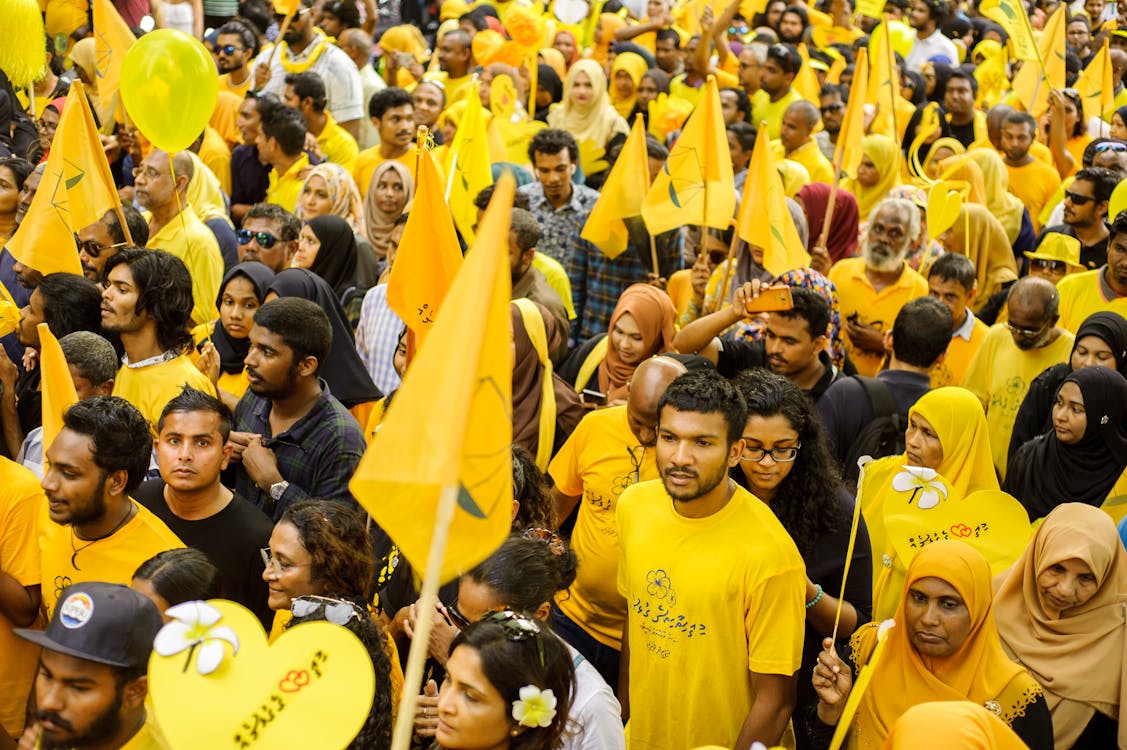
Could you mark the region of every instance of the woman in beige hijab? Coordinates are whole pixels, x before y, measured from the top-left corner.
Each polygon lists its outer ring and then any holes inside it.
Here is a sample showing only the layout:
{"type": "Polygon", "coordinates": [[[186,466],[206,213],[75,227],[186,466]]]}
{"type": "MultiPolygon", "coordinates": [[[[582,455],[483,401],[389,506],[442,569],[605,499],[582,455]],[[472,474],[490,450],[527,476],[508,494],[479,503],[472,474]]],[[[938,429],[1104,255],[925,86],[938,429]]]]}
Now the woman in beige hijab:
{"type": "Polygon", "coordinates": [[[1008,571],[995,578],[995,607],[998,629],[1004,648],[1040,682],[1052,714],[1056,750],[1127,747],[1127,727],[1120,722],[1120,710],[1125,697],[1127,657],[1127,556],[1113,521],[1102,509],[1079,503],[1066,503],[1055,508],[1038,528],[1025,552],[1008,571]]]}

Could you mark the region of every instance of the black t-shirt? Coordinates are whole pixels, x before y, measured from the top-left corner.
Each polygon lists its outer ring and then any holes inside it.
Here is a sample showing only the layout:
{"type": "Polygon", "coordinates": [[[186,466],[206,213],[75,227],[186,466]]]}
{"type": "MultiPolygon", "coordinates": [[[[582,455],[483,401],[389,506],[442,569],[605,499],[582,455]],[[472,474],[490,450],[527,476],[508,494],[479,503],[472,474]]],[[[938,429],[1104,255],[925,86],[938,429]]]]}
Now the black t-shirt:
{"type": "Polygon", "coordinates": [[[273,526],[271,519],[245,499],[235,494],[225,508],[209,518],[189,521],[176,516],[170,509],[164,496],[165,482],[161,479],[154,479],[143,483],[132,496],[157,516],[188,546],[202,551],[221,572],[225,597],[250,609],[269,631],[274,614],[267,604],[267,588],[262,576],[264,568],[260,550],[268,545],[273,526]]]}
{"type": "Polygon", "coordinates": [[[968,123],[962,125],[958,125],[952,122],[948,122],[952,137],[959,141],[963,146],[969,148],[975,141],[975,125],[973,117],[968,123]]]}
{"type": "MultiPolygon", "coordinates": [[[[1081,244],[1080,263],[1088,270],[1093,270],[1101,267],[1107,263],[1107,250],[1110,233],[1093,245],[1081,244]]],[[[1077,238],[1076,233],[1070,225],[1064,224],[1058,224],[1044,229],[1038,240],[1038,246],[1048,232],[1054,232],[1077,238]]]]}

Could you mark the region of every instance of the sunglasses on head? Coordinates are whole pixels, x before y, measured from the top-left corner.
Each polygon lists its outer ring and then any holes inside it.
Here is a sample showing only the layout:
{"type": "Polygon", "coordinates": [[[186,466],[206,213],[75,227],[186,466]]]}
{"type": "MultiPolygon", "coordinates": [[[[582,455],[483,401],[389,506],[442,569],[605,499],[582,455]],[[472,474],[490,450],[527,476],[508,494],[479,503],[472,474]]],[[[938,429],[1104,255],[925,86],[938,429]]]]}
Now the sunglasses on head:
{"type": "Polygon", "coordinates": [[[558,535],[551,531],[543,528],[530,527],[524,530],[521,534],[522,538],[529,539],[542,542],[548,545],[551,552],[557,556],[564,556],[567,552],[567,548],[565,544],[558,535]]]}
{"type": "Polygon", "coordinates": [[[527,615],[517,613],[509,609],[496,611],[489,612],[482,616],[480,622],[494,624],[500,626],[507,640],[514,642],[520,642],[534,638],[537,642],[541,666],[545,660],[541,625],[527,615]]]}
{"type": "Polygon", "coordinates": [[[251,243],[252,239],[256,241],[258,245],[264,249],[271,249],[280,239],[272,234],[262,231],[255,232],[245,229],[239,229],[236,233],[237,244],[244,245],[251,243]]]}
{"type": "Polygon", "coordinates": [[[312,595],[303,595],[293,599],[291,605],[291,612],[296,617],[306,617],[317,614],[322,614],[325,620],[336,625],[344,626],[353,619],[360,620],[363,614],[357,605],[350,601],[312,595]]]}

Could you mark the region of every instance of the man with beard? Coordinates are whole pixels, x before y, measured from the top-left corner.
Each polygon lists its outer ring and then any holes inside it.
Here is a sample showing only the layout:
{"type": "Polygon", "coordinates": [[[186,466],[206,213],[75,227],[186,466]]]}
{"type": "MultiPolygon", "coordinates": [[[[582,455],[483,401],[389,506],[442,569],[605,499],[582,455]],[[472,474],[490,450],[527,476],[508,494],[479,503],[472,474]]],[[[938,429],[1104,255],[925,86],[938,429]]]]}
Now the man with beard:
{"type": "MultiPolygon", "coordinates": [[[[528,210],[513,207],[509,238],[509,247],[512,287],[511,300],[526,298],[545,307],[555,317],[558,332],[569,331],[570,322],[567,311],[559,295],[548,283],[544,274],[533,265],[540,234],[540,225],[528,210]]],[[[567,353],[566,335],[562,335],[555,350],[550,353],[552,361],[559,364],[567,353]]]]}
{"type": "Polygon", "coordinates": [[[185,546],[163,522],[129,496],[140,484],[149,468],[152,442],[146,421],[139,411],[123,399],[115,396],[100,396],[78,402],[65,412],[63,427],[46,452],[47,466],[41,485],[47,498],[39,517],[42,598],[45,610],[52,610],[68,585],[88,581],[129,584],[136,568],[158,552],[185,546]]]}
{"type": "Polygon", "coordinates": [[[1075,333],[1080,325],[1091,314],[1105,310],[1127,316],[1127,214],[1120,213],[1111,227],[1104,266],[1094,270],[1070,275],[1059,281],[1057,287],[1061,297],[1061,326],[1075,333]]]}
{"type": "Polygon", "coordinates": [[[946,57],[947,64],[955,64],[959,59],[958,52],[953,42],[942,34],[939,28],[949,15],[949,9],[946,0],[912,0],[909,12],[909,21],[916,33],[914,44],[904,63],[906,69],[919,72],[925,63],[938,56],[946,57]]]}
{"type": "Polygon", "coordinates": [[[253,81],[250,64],[258,50],[257,38],[243,21],[231,21],[218,28],[215,46],[219,78],[219,89],[229,91],[240,97],[245,96],[250,91],[253,81]]]}
{"type": "Polygon", "coordinates": [[[841,317],[845,323],[847,353],[861,375],[875,376],[886,353],[884,335],[904,304],[913,299],[928,295],[927,281],[905,262],[913,238],[918,235],[920,222],[919,210],[910,200],[889,198],[881,202],[873,212],[862,249],[862,257],[844,259],[835,264],[828,275],[838,290],[841,317]]]}
{"type": "Polygon", "coordinates": [[[1001,149],[1008,174],[1010,191],[1022,201],[1028,211],[1035,229],[1040,230],[1039,217],[1045,206],[1056,192],[1060,184],[1059,174],[1051,164],[1034,157],[1031,150],[1036,141],[1037,122],[1029,113],[1013,111],[1003,121],[1001,132],[1001,149]]]}
{"type": "Polygon", "coordinates": [[[1106,262],[1109,236],[1108,217],[1110,195],[1121,178],[1109,170],[1097,167],[1089,167],[1080,170],[1073,181],[1064,190],[1062,217],[1064,224],[1046,227],[1045,232],[1055,232],[1076,238],[1081,243],[1080,264],[1088,270],[1097,269],[1106,262]]]}
{"type": "Polygon", "coordinates": [[[759,73],[759,89],[752,97],[752,121],[758,128],[762,122],[766,121],[766,129],[771,139],[779,139],[783,115],[789,105],[796,101],[802,101],[802,96],[791,86],[803,63],[798,51],[790,45],[776,44],[769,47],[759,73]]]}
{"type": "Polygon", "coordinates": [[[814,138],[823,154],[832,163],[837,145],[837,140],[844,117],[846,105],[845,95],[846,89],[840,85],[832,84],[827,84],[820,90],[820,111],[823,129],[814,134],[814,138]]]}
{"type": "Polygon", "coordinates": [[[988,430],[995,467],[1002,478],[1005,474],[1008,448],[1016,414],[1028,391],[1033,378],[1052,365],[1066,361],[1071,353],[1074,335],[1058,326],[1060,295],[1052,283],[1042,278],[1026,277],[1017,281],[1011,288],[1007,303],[1009,320],[991,327],[967,372],[964,386],[980,398],[986,411],[988,430]]]}
{"type": "Polygon", "coordinates": [[[310,498],[353,501],[347,485],[364,452],[365,444],[361,427],[344,406],[330,394],[327,384],[317,376],[330,351],[332,331],[327,315],[316,303],[300,298],[277,298],[258,308],[250,334],[250,349],[245,361],[249,388],[236,407],[234,427],[229,440],[232,450],[230,461],[236,466],[235,491],[277,521],[289,505],[310,498]]]}
{"type": "Polygon", "coordinates": [[[232,219],[238,227],[253,205],[265,201],[272,167],[263,160],[258,152],[257,141],[262,121],[258,111],[258,97],[252,93],[248,93],[240,104],[236,123],[241,135],[243,142],[233,148],[231,156],[231,170],[232,186],[230,198],[232,219]]]}
{"type": "MultiPolygon", "coordinates": [[[[312,0],[301,0],[300,6],[275,54],[268,51],[259,55],[254,66],[255,90],[281,97],[284,92],[286,74],[310,71],[319,74],[327,88],[327,107],[336,122],[355,138],[359,131],[359,123],[364,114],[361,84],[358,69],[346,53],[329,41],[328,37],[315,28],[312,0]]],[[[276,15],[279,25],[283,19],[281,15],[276,15]]]]}
{"type": "Polygon", "coordinates": [[[616,517],[619,542],[617,588],[628,604],[619,693],[625,718],[630,718],[631,742],[638,747],[748,747],[754,741],[777,745],[792,713],[803,639],[805,568],[796,547],[766,503],[740,487],[728,476],[744,454],[745,402],[737,389],[720,374],[706,370],[687,373],[674,380],[659,400],[656,463],[661,478],[629,486],[619,498],[616,517]]]}
{"type": "Polygon", "coordinates": [[[153,641],[163,624],[161,614],[151,599],[122,585],[94,582],[66,587],[46,630],[17,629],[15,634],[42,647],[35,684],[35,696],[31,734],[41,750],[63,750],[80,747],[94,747],[106,750],[161,750],[166,747],[144,707],[148,691],[147,667],[153,641]]]}
{"type": "MultiPolygon", "coordinates": [[[[77,237],[80,261],[86,278],[97,283],[101,282],[103,269],[109,258],[128,244],[117,213],[111,209],[104,214],[100,220],[78,230],[77,237]]],[[[144,247],[148,241],[149,229],[148,224],[142,215],[132,204],[126,203],[121,206],[133,244],[144,247]]]]}
{"type": "Polygon", "coordinates": [[[362,196],[366,197],[374,170],[384,161],[392,159],[399,161],[414,175],[417,167],[417,150],[414,140],[416,135],[415,124],[414,101],[412,95],[402,88],[390,87],[376,93],[369,102],[368,109],[372,123],[379,133],[379,144],[360,152],[351,166],[353,177],[362,196]]]}

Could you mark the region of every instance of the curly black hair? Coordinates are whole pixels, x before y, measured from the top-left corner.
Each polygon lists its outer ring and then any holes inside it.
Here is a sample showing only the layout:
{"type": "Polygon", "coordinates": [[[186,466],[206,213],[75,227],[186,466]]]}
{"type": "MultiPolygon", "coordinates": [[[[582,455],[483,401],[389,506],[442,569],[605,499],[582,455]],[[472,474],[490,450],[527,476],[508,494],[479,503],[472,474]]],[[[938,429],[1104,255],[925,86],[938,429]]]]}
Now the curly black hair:
{"type": "MultiPolygon", "coordinates": [[[[757,368],[740,373],[734,383],[747,403],[749,417],[783,416],[796,432],[801,446],[791,470],[778,486],[770,507],[795,543],[805,560],[813,553],[820,536],[838,531],[844,519],[839,494],[842,487],[839,470],[827,447],[824,429],[810,401],[792,381],[768,370],[757,368]]],[[[744,483],[742,471],[737,467],[732,472],[737,481],[744,483]]]]}

